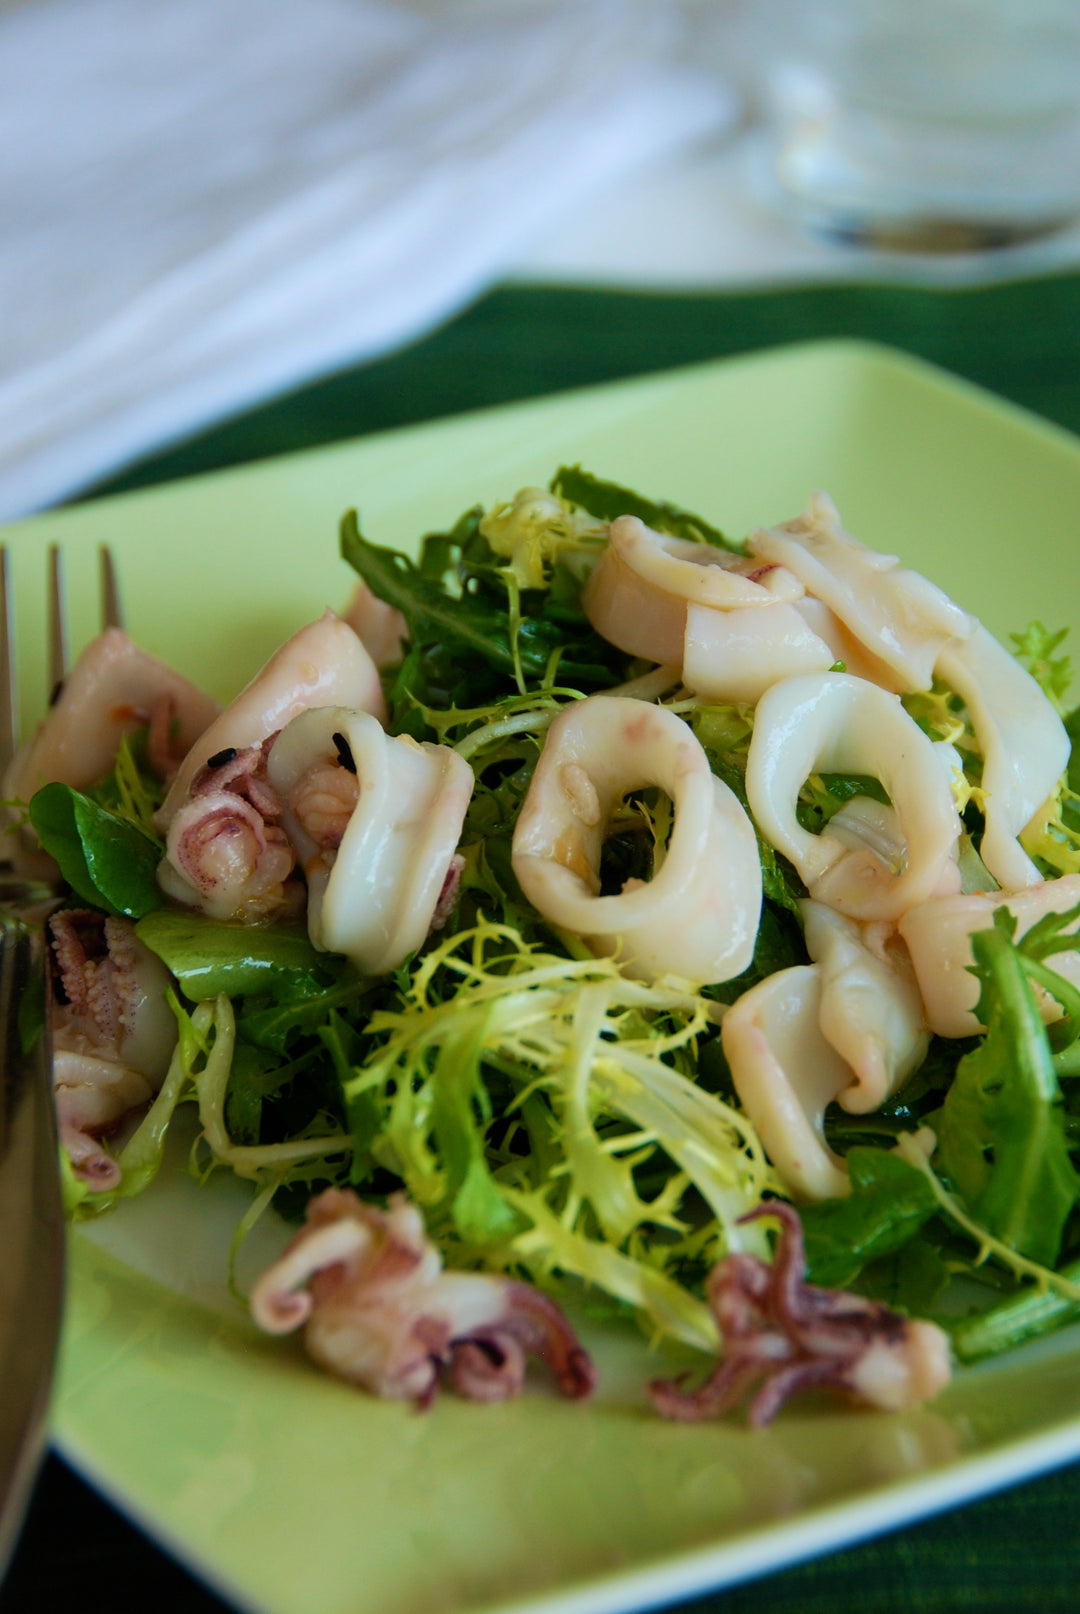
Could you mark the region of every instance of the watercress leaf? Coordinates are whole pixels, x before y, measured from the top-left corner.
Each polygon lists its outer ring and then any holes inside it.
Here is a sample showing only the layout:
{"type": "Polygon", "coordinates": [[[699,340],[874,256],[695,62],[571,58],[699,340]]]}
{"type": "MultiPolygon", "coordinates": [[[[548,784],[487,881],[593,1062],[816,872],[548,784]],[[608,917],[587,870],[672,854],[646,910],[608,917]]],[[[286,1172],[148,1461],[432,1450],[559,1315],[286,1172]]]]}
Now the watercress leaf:
{"type": "Polygon", "coordinates": [[[137,919],[162,906],[163,899],[155,877],[161,854],[160,847],[127,819],[120,817],[64,783],[55,782],[43,786],[30,801],[29,816],[42,847],[54,858],[71,889],[84,900],[111,913],[137,919]]]}
{"type": "Polygon", "coordinates": [[[900,1157],[883,1149],[856,1145],[846,1156],[852,1187],[850,1196],[820,1201],[802,1208],[801,1214],[807,1254],[808,1277],[813,1283],[828,1287],[843,1287],[849,1284],[867,1264],[901,1249],[935,1213],[938,1204],[926,1177],[900,1157]]]}
{"type": "Polygon", "coordinates": [[[308,982],[314,991],[322,990],[341,963],[314,949],[303,926],[247,927],[216,922],[194,913],[162,909],[139,920],[135,930],[142,941],[163,960],[191,1001],[202,1001],[222,993],[231,997],[262,994],[297,993],[308,982]]]}
{"type": "Polygon", "coordinates": [[[634,515],[655,530],[681,538],[736,552],[741,548],[704,519],[667,501],[654,501],[619,484],[599,478],[577,465],[559,467],[551,481],[549,490],[601,520],[610,522],[623,515],[634,515]]]}

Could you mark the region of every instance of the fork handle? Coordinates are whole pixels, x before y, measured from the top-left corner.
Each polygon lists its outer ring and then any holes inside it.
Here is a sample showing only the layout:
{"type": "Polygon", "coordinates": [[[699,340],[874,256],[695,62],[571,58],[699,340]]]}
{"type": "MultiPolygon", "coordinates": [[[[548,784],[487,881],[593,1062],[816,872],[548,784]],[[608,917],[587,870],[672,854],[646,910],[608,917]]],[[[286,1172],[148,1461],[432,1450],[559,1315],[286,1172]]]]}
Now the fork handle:
{"type": "Polygon", "coordinates": [[[43,1028],[31,1039],[19,1012],[45,984],[45,959],[40,941],[21,920],[0,912],[0,1270],[0,1577],[5,1569],[20,1526],[41,1455],[63,1290],[64,1225],[56,1160],[57,1144],[47,1029],[43,1028]]]}

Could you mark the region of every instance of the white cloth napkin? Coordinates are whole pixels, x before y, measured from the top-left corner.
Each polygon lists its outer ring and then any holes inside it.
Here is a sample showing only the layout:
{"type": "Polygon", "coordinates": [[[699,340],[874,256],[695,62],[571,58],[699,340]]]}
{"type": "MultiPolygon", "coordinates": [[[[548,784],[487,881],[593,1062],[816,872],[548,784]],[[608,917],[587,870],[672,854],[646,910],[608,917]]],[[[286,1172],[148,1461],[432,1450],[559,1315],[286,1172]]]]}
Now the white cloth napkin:
{"type": "Polygon", "coordinates": [[[435,18],[378,0],[36,0],[0,17],[0,518],[6,520],[62,498],[132,458],[276,391],[412,339],[466,303],[548,230],[567,230],[608,184],[731,121],[735,99],[719,80],[679,61],[669,32],[675,13],[644,0],[559,0],[472,21],[446,13],[435,18]]]}

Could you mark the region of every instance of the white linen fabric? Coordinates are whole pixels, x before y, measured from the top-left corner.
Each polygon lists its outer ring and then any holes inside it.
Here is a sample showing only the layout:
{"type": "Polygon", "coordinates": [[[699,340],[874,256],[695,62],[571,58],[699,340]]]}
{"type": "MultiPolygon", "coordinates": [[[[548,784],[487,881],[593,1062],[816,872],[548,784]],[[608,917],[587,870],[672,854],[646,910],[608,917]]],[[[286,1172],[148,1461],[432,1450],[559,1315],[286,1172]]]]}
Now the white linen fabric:
{"type": "Polygon", "coordinates": [[[678,59],[672,35],[678,13],[640,0],[559,0],[478,18],[426,15],[376,0],[44,0],[0,14],[0,519],[10,519],[70,494],[131,459],[273,392],[412,340],[468,302],[547,232],[573,230],[575,217],[612,182],[731,123],[735,99],[719,80],[678,59]]]}

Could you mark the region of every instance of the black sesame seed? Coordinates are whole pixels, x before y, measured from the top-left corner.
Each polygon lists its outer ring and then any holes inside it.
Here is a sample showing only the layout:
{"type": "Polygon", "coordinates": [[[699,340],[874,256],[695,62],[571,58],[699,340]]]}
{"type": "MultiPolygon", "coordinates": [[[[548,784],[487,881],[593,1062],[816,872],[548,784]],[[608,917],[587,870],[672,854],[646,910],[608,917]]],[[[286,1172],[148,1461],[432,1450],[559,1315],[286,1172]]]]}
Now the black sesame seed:
{"type": "Polygon", "coordinates": [[[56,705],[62,693],[64,686],[64,680],[60,679],[54,686],[50,694],[48,703],[50,708],[56,705]]]}
{"type": "Polygon", "coordinates": [[[357,770],[351,749],[345,736],[339,732],[334,732],[332,738],[337,752],[339,764],[349,772],[355,775],[357,770]]]}
{"type": "Polygon", "coordinates": [[[213,769],[222,767],[235,760],[238,752],[236,747],[225,747],[207,759],[207,766],[213,769]]]}

